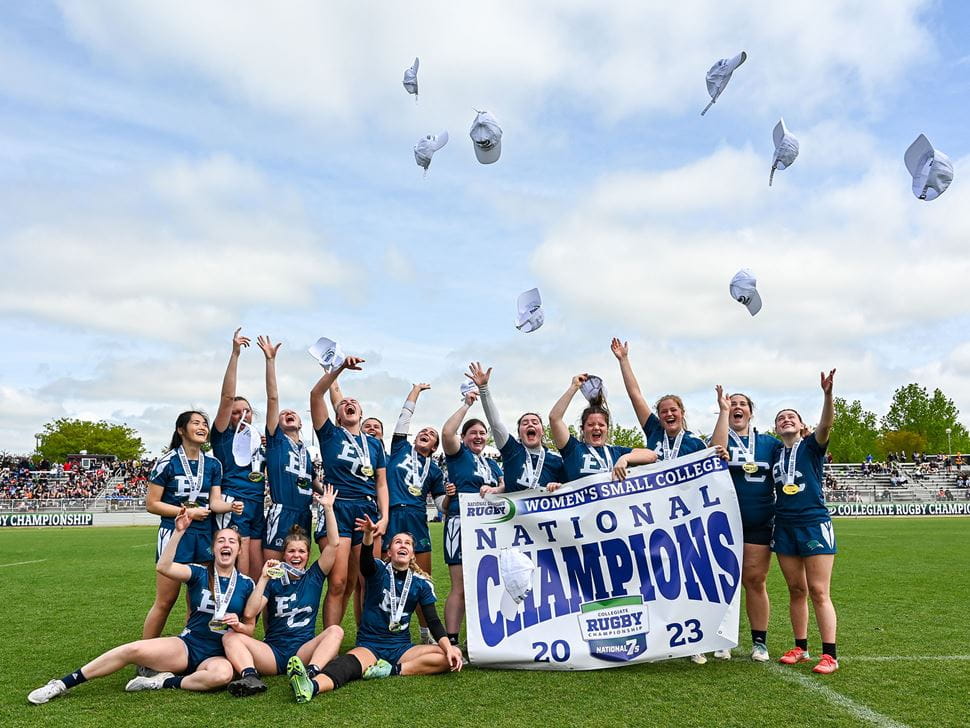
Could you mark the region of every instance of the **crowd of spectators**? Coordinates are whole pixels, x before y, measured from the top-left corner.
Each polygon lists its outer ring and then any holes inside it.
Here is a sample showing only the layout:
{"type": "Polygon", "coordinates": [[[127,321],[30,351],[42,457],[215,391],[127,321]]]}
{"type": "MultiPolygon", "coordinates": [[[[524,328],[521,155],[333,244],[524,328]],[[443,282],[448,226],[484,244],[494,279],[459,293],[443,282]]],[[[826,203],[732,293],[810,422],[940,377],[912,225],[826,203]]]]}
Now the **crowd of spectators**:
{"type": "Polygon", "coordinates": [[[41,500],[82,499],[95,497],[103,490],[110,473],[101,466],[86,469],[75,463],[53,464],[44,460],[36,464],[25,458],[5,456],[0,460],[0,499],[11,500],[41,500]]]}

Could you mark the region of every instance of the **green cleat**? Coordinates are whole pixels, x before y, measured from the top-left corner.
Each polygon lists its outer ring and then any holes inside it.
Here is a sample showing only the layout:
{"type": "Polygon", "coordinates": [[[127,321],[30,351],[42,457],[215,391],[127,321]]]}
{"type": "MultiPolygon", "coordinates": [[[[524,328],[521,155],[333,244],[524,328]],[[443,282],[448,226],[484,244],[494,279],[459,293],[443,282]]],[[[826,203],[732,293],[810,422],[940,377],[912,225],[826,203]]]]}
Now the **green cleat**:
{"type": "Polygon", "coordinates": [[[288,661],[287,668],[287,674],[290,679],[290,684],[295,696],[297,703],[305,703],[310,701],[313,696],[313,684],[307,673],[304,665],[298,656],[294,656],[288,661]]]}
{"type": "Polygon", "coordinates": [[[392,668],[391,664],[383,659],[380,659],[365,670],[362,676],[364,680],[378,679],[387,677],[391,674],[392,668]]]}

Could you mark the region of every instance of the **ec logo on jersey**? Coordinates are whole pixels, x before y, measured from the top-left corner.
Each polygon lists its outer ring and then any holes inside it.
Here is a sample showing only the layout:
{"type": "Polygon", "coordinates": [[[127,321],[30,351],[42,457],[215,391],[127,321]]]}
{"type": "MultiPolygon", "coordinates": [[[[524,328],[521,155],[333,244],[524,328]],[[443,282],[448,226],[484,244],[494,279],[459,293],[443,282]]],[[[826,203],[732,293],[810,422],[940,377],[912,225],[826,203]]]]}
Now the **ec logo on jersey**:
{"type": "MultiPolygon", "coordinates": [[[[174,476],[175,486],[175,494],[176,498],[186,498],[190,496],[192,491],[192,481],[189,477],[182,475],[174,476]]],[[[204,492],[200,492],[197,497],[197,499],[201,505],[208,500],[208,493],[204,492]]]]}
{"type": "MultiPolygon", "coordinates": [[[[772,469],[773,476],[776,483],[780,483],[786,485],[784,482],[787,476],[780,463],[775,463],[772,469]]],[[[803,492],[806,486],[804,481],[798,485],[797,479],[803,477],[800,471],[796,469],[795,473],[797,490],[787,495],[792,495],[803,492]]]]}
{"type": "Polygon", "coordinates": [[[649,627],[648,615],[641,596],[624,596],[580,605],[581,613],[577,615],[583,640],[587,642],[591,656],[607,661],[616,662],[631,661],[646,652],[649,627]]]}
{"type": "Polygon", "coordinates": [[[285,618],[287,621],[287,626],[292,629],[307,626],[310,622],[309,616],[312,611],[312,606],[306,606],[293,608],[289,605],[296,601],[297,595],[293,594],[286,596],[275,596],[275,616],[281,619],[285,618]],[[300,615],[307,615],[301,618],[300,615]]]}
{"type": "Polygon", "coordinates": [[[350,463],[349,469],[353,475],[362,478],[366,478],[360,471],[362,464],[356,449],[349,442],[343,442],[341,452],[337,455],[337,459],[350,463]]]}
{"type": "Polygon", "coordinates": [[[583,455],[583,463],[580,472],[584,474],[590,474],[606,472],[603,467],[600,461],[596,459],[593,455],[587,453],[583,455]]]}

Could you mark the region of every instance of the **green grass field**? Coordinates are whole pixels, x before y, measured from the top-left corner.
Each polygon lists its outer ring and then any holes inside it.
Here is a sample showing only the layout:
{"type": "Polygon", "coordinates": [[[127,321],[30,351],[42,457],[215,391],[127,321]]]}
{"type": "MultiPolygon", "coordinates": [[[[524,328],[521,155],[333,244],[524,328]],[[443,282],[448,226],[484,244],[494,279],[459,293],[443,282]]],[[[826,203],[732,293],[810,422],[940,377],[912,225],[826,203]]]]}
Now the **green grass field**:
{"type": "MultiPolygon", "coordinates": [[[[53,725],[78,726],[236,725],[504,726],[508,725],[823,726],[964,726],[970,685],[970,649],[967,642],[970,520],[961,518],[836,520],[839,547],[832,592],[839,616],[840,673],[825,678],[810,673],[811,663],[794,667],[751,663],[747,658],[748,628],[742,615],[741,642],[734,660],[697,666],[683,660],[587,672],[487,671],[468,667],[459,674],[355,683],[303,706],[295,703],[285,677],[266,678],[271,689],[256,697],[235,700],[226,693],[202,694],[174,691],[127,694],[122,691],[131,669],[84,685],[43,706],[28,706],[25,695],[51,678],[66,674],[107,648],[137,638],[153,595],[154,528],[48,529],[7,529],[0,532],[0,626],[0,726],[53,725]]],[[[791,646],[786,589],[775,565],[768,584],[774,607],[768,644],[773,657],[791,646]]],[[[434,568],[440,598],[446,593],[449,582],[439,554],[434,568]]],[[[180,601],[169,620],[168,633],[177,633],[183,617],[180,601]]],[[[809,650],[817,654],[820,644],[813,624],[809,650]]],[[[352,644],[354,629],[348,618],[345,648],[352,644]]],[[[435,544],[442,542],[440,524],[434,524],[435,544]]]]}

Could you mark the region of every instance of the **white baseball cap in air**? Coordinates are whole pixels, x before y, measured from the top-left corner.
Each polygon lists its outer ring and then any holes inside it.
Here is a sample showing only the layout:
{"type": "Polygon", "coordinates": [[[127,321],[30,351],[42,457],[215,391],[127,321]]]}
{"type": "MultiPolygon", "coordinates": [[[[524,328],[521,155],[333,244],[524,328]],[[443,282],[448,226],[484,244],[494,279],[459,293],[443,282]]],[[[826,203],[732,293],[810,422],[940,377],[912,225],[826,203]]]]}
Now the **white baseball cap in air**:
{"type": "Polygon", "coordinates": [[[308,348],[308,353],[315,359],[327,373],[342,365],[345,359],[345,356],[336,341],[330,339],[325,337],[320,337],[315,343],[308,348]]]}
{"type": "Polygon", "coordinates": [[[433,154],[444,146],[448,141],[449,137],[447,131],[442,131],[435,135],[427,135],[418,141],[414,147],[414,154],[416,163],[427,171],[431,163],[433,154]]]}
{"type": "Polygon", "coordinates": [[[587,379],[581,386],[580,390],[583,395],[588,401],[592,401],[596,397],[601,395],[604,400],[607,398],[607,390],[601,378],[595,375],[589,375],[587,379]]]}
{"type": "Polygon", "coordinates": [[[772,185],[775,170],[783,170],[790,166],[798,155],[799,151],[799,142],[789,132],[782,117],[773,129],[773,137],[775,148],[774,157],[769,178],[769,186],[772,185]]]}
{"type": "Polygon", "coordinates": [[[462,383],[460,387],[460,396],[463,401],[469,392],[479,392],[479,388],[474,382],[469,380],[462,383]]]}
{"type": "Polygon", "coordinates": [[[716,101],[730,80],[733,73],[747,58],[747,53],[743,51],[732,58],[723,58],[717,61],[708,71],[706,75],[706,83],[711,100],[701,113],[702,117],[716,101]]]}
{"type": "Polygon", "coordinates": [[[517,300],[517,311],[516,328],[526,333],[534,332],[544,324],[544,313],[542,309],[541,295],[536,287],[520,294],[517,300]]]}
{"type": "Polygon", "coordinates": [[[417,74],[419,66],[419,59],[416,57],[411,67],[405,70],[403,80],[403,84],[408,93],[415,95],[415,102],[417,102],[418,92],[417,74]]]}
{"type": "Polygon", "coordinates": [[[502,129],[493,115],[486,111],[478,111],[470,131],[470,134],[478,161],[483,164],[490,164],[495,162],[499,159],[501,152],[502,129]]]}
{"type": "Polygon", "coordinates": [[[913,178],[913,184],[912,189],[915,196],[920,199],[929,201],[937,198],[948,188],[952,181],[954,172],[952,163],[948,156],[935,149],[924,134],[920,135],[907,150],[904,156],[905,165],[913,178]]]}
{"type": "Polygon", "coordinates": [[[499,571],[501,582],[504,587],[500,605],[500,610],[505,618],[510,620],[514,618],[518,610],[518,606],[532,590],[532,582],[536,567],[528,556],[516,548],[503,548],[499,554],[499,571]]]}
{"type": "Polygon", "coordinates": [[[757,280],[754,274],[750,269],[745,268],[740,270],[735,274],[730,283],[730,291],[732,298],[743,304],[752,316],[758,313],[761,309],[762,305],[762,301],[756,287],[757,280]]]}

